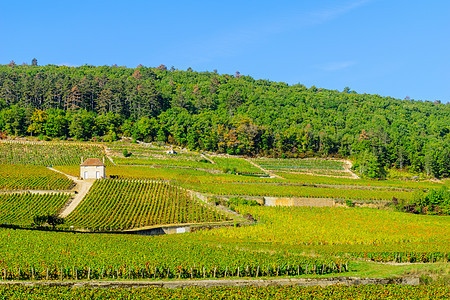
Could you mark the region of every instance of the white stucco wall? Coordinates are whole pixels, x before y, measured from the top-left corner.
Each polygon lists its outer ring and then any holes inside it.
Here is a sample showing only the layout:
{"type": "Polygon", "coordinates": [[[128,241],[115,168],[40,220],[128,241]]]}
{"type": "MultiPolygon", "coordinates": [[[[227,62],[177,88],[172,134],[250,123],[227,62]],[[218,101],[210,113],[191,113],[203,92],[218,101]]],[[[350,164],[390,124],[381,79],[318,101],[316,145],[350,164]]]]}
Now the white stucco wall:
{"type": "Polygon", "coordinates": [[[80,178],[85,179],[96,179],[105,178],[105,167],[103,166],[80,166],[80,178]]]}

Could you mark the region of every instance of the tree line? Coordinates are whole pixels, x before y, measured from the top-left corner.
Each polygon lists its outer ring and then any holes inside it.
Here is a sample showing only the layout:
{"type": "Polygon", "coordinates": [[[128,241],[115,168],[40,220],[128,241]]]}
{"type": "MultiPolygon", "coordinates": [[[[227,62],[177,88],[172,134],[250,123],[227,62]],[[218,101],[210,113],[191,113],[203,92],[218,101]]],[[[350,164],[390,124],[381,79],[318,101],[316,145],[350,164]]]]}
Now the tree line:
{"type": "Polygon", "coordinates": [[[368,177],[379,178],[385,176],[387,168],[407,169],[414,172],[423,172],[434,177],[448,177],[450,173],[450,128],[450,106],[439,102],[404,100],[358,93],[346,88],[342,91],[324,89],[255,79],[249,76],[221,74],[214,72],[201,72],[167,69],[164,65],[154,68],[139,66],[135,68],[96,66],[71,67],[50,65],[41,66],[33,65],[0,65],[0,131],[10,135],[36,135],[51,138],[112,141],[126,135],[142,141],[158,141],[195,149],[250,156],[262,155],[272,157],[298,157],[321,156],[351,157],[355,163],[355,170],[368,177]]]}

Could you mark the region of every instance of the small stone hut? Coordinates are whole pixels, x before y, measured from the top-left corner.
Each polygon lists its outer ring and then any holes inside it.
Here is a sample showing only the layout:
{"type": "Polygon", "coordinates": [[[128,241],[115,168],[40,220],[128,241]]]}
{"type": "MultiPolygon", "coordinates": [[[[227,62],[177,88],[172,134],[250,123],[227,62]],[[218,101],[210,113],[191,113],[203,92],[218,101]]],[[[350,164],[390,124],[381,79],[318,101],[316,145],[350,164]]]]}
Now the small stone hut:
{"type": "Polygon", "coordinates": [[[96,158],[89,158],[83,161],[83,158],[81,158],[80,173],[80,178],[83,179],[98,179],[105,178],[105,170],[104,157],[103,159],[103,163],[100,159],[96,158]]]}

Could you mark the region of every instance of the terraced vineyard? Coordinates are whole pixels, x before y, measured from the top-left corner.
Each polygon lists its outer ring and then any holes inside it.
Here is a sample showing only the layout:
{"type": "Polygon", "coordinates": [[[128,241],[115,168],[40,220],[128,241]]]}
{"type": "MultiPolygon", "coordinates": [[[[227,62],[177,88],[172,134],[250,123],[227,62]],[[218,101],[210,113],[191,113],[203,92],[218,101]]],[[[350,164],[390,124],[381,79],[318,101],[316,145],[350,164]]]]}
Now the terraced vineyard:
{"type": "Polygon", "coordinates": [[[232,173],[253,174],[263,174],[264,172],[260,169],[256,167],[244,159],[235,157],[229,157],[211,156],[210,159],[212,159],[221,169],[226,170],[232,173]]]}
{"type": "Polygon", "coordinates": [[[20,193],[14,194],[0,194],[0,224],[27,225],[31,225],[33,222],[33,217],[35,216],[53,214],[57,213],[64,205],[68,200],[70,196],[69,194],[42,194],[20,193]]]}
{"type": "Polygon", "coordinates": [[[438,188],[442,187],[445,183],[435,181],[391,180],[381,180],[359,179],[344,178],[340,177],[317,176],[306,174],[284,172],[280,172],[275,174],[277,174],[286,179],[286,182],[293,182],[314,185],[321,184],[343,186],[341,185],[354,186],[359,186],[365,189],[381,188],[412,189],[423,189],[438,188]]]}
{"type": "Polygon", "coordinates": [[[316,198],[328,198],[345,200],[346,199],[366,201],[383,200],[391,201],[394,197],[398,199],[410,199],[414,196],[412,192],[401,191],[379,190],[349,189],[325,188],[294,185],[260,183],[223,183],[219,184],[213,183],[180,181],[179,184],[184,187],[190,189],[205,193],[220,195],[262,196],[285,197],[316,198]]]}
{"type": "Polygon", "coordinates": [[[67,224],[80,228],[95,228],[105,230],[121,230],[155,225],[187,223],[218,222],[230,219],[222,213],[198,202],[186,191],[182,189],[161,181],[143,180],[116,180],[108,179],[95,182],[90,191],[83,201],[67,218],[67,224]]]}
{"type": "Polygon", "coordinates": [[[0,165],[0,190],[69,190],[75,183],[62,174],[50,170],[43,166],[9,165],[0,165]]]}
{"type": "MultiPolygon", "coordinates": [[[[104,157],[103,148],[99,146],[90,144],[61,143],[41,142],[23,142],[8,141],[4,142],[0,142],[0,164],[25,165],[39,165],[43,166],[58,165],[80,165],[81,157],[88,158],[100,158],[104,157]]],[[[105,163],[109,164],[108,160],[105,160],[105,163]]]]}
{"type": "Polygon", "coordinates": [[[349,172],[345,171],[342,161],[329,160],[321,159],[253,159],[254,162],[262,167],[267,170],[274,171],[293,172],[306,173],[310,173],[320,175],[330,175],[346,177],[350,177],[351,175],[349,172]]]}
{"type": "Polygon", "coordinates": [[[163,166],[186,167],[192,168],[211,169],[218,169],[218,167],[208,162],[201,161],[201,158],[198,158],[198,160],[186,159],[180,158],[180,156],[173,158],[165,158],[161,159],[144,157],[133,157],[127,158],[115,157],[114,160],[117,164],[124,165],[148,165],[163,166]]]}
{"type": "Polygon", "coordinates": [[[121,157],[115,157],[114,160],[117,164],[124,165],[141,165],[173,167],[181,167],[199,169],[205,169],[216,170],[227,173],[241,173],[245,175],[248,174],[264,174],[261,170],[248,162],[244,159],[235,157],[227,157],[209,156],[208,158],[215,163],[213,163],[198,154],[186,153],[181,153],[174,155],[164,153],[155,155],[153,154],[135,155],[127,158],[121,157]]]}
{"type": "MultiPolygon", "coordinates": [[[[414,192],[444,186],[446,182],[384,180],[380,181],[320,176],[302,173],[312,169],[321,174],[344,172],[342,162],[316,159],[290,160],[267,159],[255,161],[284,178],[263,178],[225,173],[259,173],[263,171],[241,158],[233,157],[207,156],[216,163],[205,162],[201,155],[189,153],[169,157],[160,149],[142,149],[134,154],[132,160],[163,163],[158,166],[134,166],[130,165],[108,166],[106,172],[112,179],[96,181],[85,198],[67,218],[61,229],[69,231],[74,228],[105,232],[174,224],[226,223],[229,227],[192,233],[154,237],[103,234],[87,234],[0,229],[0,240],[4,241],[0,250],[0,278],[11,279],[138,279],[259,277],[313,275],[336,273],[351,275],[361,263],[378,262],[437,262],[445,265],[450,259],[450,217],[423,216],[383,210],[355,208],[269,207],[234,205],[240,215],[250,214],[257,222],[251,226],[233,226],[233,219],[213,207],[196,200],[184,188],[209,194],[219,199],[221,195],[347,199],[363,202],[391,201],[394,197],[398,199],[412,199],[414,192]]],[[[0,200],[0,223],[30,225],[34,215],[55,213],[66,203],[68,195],[26,195],[3,195],[7,201],[0,200]]],[[[9,189],[26,187],[32,188],[61,188],[69,181],[41,166],[31,166],[6,164],[0,169],[0,184],[9,189]]],[[[51,154],[61,165],[56,168],[68,174],[79,176],[79,158],[82,148],[97,147],[101,154],[101,147],[81,143],[80,148],[70,148],[73,144],[48,144],[57,148],[69,146],[61,157],[51,154]]],[[[16,143],[16,156],[31,164],[44,161],[42,157],[46,150],[42,145],[16,143]],[[20,154],[20,149],[31,155],[20,154]]]]}

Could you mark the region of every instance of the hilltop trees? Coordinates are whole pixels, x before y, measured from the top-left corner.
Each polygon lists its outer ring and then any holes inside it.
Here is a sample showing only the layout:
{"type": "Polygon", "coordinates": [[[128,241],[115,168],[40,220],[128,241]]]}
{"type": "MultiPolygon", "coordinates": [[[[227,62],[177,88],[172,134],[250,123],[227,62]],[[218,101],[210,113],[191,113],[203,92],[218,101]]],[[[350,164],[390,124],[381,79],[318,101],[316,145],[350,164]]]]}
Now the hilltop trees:
{"type": "Polygon", "coordinates": [[[141,65],[136,68],[82,66],[77,68],[62,66],[39,66],[18,66],[14,63],[0,67],[0,130],[10,135],[41,134],[56,138],[99,139],[113,140],[122,134],[142,140],[167,142],[191,148],[234,154],[282,157],[304,157],[312,155],[354,157],[363,175],[370,177],[383,177],[386,169],[392,167],[426,173],[439,177],[449,177],[450,154],[447,149],[450,144],[450,106],[441,103],[400,100],[376,95],[358,94],[346,88],[341,92],[312,87],[308,89],[300,84],[290,86],[284,83],[258,80],[242,75],[221,75],[216,72],[181,71],[162,65],[156,68],[149,68],[141,65]]]}

